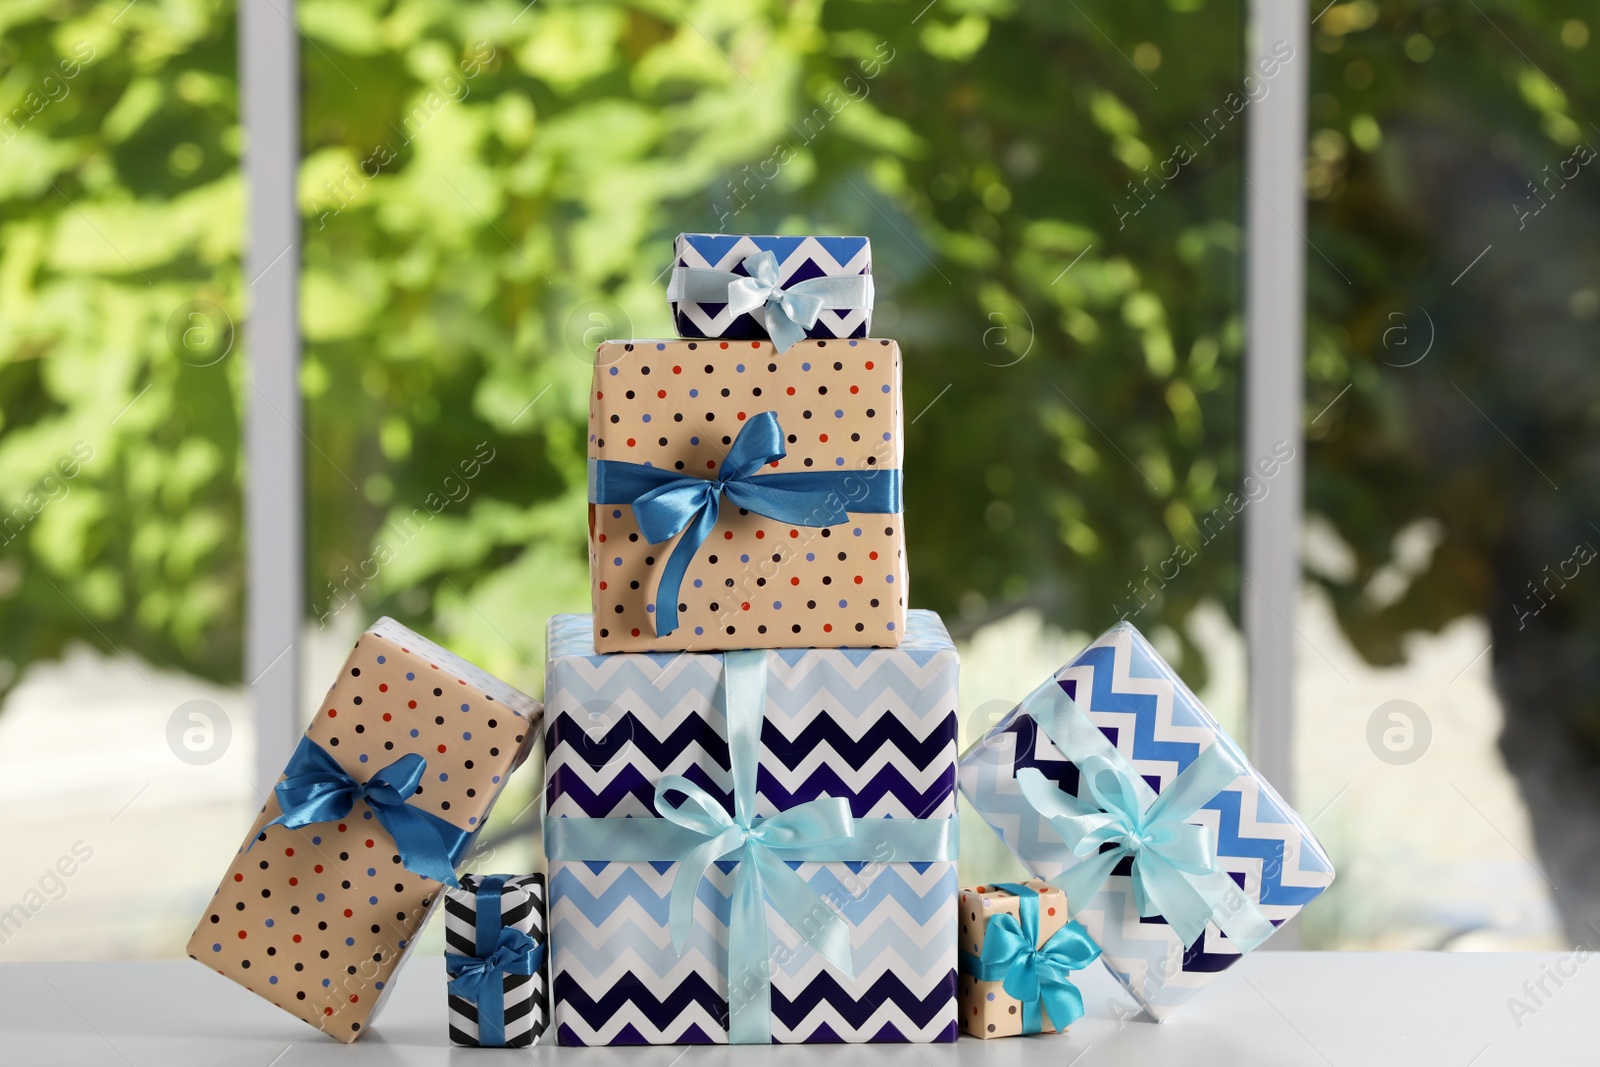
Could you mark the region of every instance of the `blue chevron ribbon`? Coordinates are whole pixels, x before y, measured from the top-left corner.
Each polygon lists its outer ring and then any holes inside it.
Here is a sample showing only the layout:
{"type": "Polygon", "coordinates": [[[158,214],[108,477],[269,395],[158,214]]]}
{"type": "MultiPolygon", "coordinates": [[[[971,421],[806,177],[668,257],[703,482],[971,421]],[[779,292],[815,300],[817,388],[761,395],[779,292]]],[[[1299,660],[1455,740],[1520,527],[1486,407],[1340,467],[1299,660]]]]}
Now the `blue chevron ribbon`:
{"type": "Polygon", "coordinates": [[[775,253],[765,250],[748,255],[740,264],[748,274],[712,269],[675,267],[669,280],[668,297],[670,303],[726,304],[733,315],[750,314],[760,322],[780,354],[805,337],[823,309],[847,310],[872,308],[874,283],[871,275],[825,276],[783,285],[775,253]]]}
{"type": "Polygon", "coordinates": [[[525,932],[503,924],[502,892],[509,875],[490,875],[479,880],[475,896],[475,940],[473,957],[448,952],[445,958],[449,993],[473,1003],[478,1011],[478,1042],[481,1047],[504,1047],[506,1042],[505,1027],[505,974],[532,975],[542,966],[545,948],[525,932]]]}
{"type": "Polygon", "coordinates": [[[657,636],[666,637],[678,627],[679,589],[688,566],[717,523],[723,497],[733,505],[777,521],[805,527],[827,527],[846,522],[850,512],[893,514],[902,510],[899,470],[786,472],[755,477],[764,466],[786,456],[785,436],[774,411],[753,415],[740,430],[712,480],[627,461],[589,460],[589,500],[592,504],[632,506],[642,534],[653,545],[683,534],[658,578],[653,617],[657,636]]]}
{"type": "Polygon", "coordinates": [[[545,849],[550,860],[679,863],[671,889],[668,924],[675,949],[681,953],[694,923],[694,904],[699,885],[717,860],[733,860],[736,872],[729,926],[729,1041],[736,1044],[771,1043],[771,973],[766,901],[820,954],[848,977],[853,977],[849,923],[789,866],[789,862],[848,860],[917,863],[954,860],[959,852],[955,820],[855,819],[846,800],[821,796],[768,818],[753,815],[767,684],[766,651],[724,652],[724,693],[734,805],[731,816],[715,796],[683,775],[665,775],[656,785],[654,803],[661,817],[613,819],[545,817],[545,849]]]}
{"type": "Polygon", "coordinates": [[[1140,916],[1164,918],[1187,947],[1199,940],[1208,921],[1214,921],[1242,953],[1257,947],[1275,931],[1273,925],[1219,864],[1214,830],[1188,821],[1201,807],[1248,770],[1242,756],[1224,736],[1205,749],[1157,796],[1123,754],[1114,747],[1054,678],[1025,699],[1023,708],[1053,745],[1079,769],[1079,797],[1058,788],[1035,767],[1022,768],[1015,776],[1022,794],[1081,861],[1049,881],[1067,892],[1071,916],[1089,902],[1124,857],[1132,857],[1131,889],[1140,916]]]}
{"type": "Polygon", "coordinates": [[[1020,915],[994,914],[986,923],[981,954],[961,953],[960,972],[982,981],[1001,981],[1005,992],[1023,1005],[1022,1034],[1041,1033],[1043,1026],[1042,1009],[1047,1009],[1052,1027],[1058,1033],[1084,1014],[1082,994],[1070,980],[1070,972],[1085,968],[1101,955],[1101,950],[1079,923],[1069,922],[1041,944],[1040,935],[1039,892],[1030,886],[1016,883],[996,883],[996,887],[1018,897],[1020,915]]]}
{"type": "Polygon", "coordinates": [[[326,750],[308,736],[303,736],[275,789],[282,813],[266,825],[283,825],[292,829],[346,818],[357,801],[365,801],[380,824],[393,838],[405,869],[452,887],[459,885],[453,870],[469,845],[471,833],[409,803],[426,773],[426,759],[410,752],[375,772],[366,782],[357,782],[326,750]]]}

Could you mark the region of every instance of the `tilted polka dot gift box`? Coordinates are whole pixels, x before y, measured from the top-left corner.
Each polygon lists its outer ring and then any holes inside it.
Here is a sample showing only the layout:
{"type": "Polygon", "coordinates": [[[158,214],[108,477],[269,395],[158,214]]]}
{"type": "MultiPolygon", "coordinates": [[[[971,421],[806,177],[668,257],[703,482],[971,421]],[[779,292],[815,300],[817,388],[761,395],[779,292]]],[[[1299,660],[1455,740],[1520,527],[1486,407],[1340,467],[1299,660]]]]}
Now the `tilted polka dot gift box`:
{"type": "Polygon", "coordinates": [[[455,884],[454,871],[509,775],[529,750],[542,718],[542,705],[391,620],[383,619],[362,635],[256,820],[187,945],[188,955],[345,1043],[361,1037],[444,884],[455,884]]]}
{"type": "Polygon", "coordinates": [[[666,340],[608,341],[598,349],[590,412],[589,487],[595,649],[600,652],[744,648],[896,647],[905,632],[907,584],[901,493],[901,353],[893,340],[869,339],[802,339],[780,355],[771,341],[666,340]]]}

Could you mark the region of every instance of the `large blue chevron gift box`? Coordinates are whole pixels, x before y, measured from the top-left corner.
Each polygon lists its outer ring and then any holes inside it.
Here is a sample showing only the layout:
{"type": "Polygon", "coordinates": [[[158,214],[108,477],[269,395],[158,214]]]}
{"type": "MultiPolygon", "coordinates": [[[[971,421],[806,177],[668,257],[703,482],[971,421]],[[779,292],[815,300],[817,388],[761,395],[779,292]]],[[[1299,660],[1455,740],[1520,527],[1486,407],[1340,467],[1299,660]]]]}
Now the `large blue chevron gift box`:
{"type": "Polygon", "coordinates": [[[999,721],[961,757],[961,792],[1031,872],[1066,891],[1070,916],[1085,926],[1110,970],[1154,1019],[1164,1018],[1325,890],[1335,877],[1331,862],[1310,829],[1248,761],[1214,718],[1135,628],[1125,622],[1111,629],[999,721]]]}
{"type": "Polygon", "coordinates": [[[556,1033],[562,1045],[955,1041],[957,1030],[957,884],[956,863],[957,652],[937,614],[912,610],[904,640],[897,648],[595,653],[590,616],[556,616],[548,627],[546,841],[549,862],[551,971],[556,1033]]]}

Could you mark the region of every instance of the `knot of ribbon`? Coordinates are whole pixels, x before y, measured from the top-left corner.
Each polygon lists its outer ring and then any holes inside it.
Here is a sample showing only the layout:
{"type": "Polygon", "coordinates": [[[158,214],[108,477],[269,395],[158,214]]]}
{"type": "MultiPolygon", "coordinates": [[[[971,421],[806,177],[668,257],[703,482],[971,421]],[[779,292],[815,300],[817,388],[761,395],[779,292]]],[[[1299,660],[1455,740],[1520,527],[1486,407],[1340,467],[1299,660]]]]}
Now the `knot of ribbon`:
{"type": "Polygon", "coordinates": [[[765,411],[746,420],[713,478],[709,479],[623,461],[590,461],[590,501],[599,504],[631,504],[641,532],[649,543],[657,544],[683,534],[664,567],[658,583],[653,616],[656,635],[667,636],[678,627],[678,595],[687,567],[717,524],[723,500],[758,515],[795,526],[824,527],[846,522],[850,511],[892,513],[901,510],[899,471],[893,470],[779,473],[755,477],[763,466],[786,456],[785,436],[775,412],[765,411]]]}
{"type": "Polygon", "coordinates": [[[332,822],[347,818],[357,801],[367,804],[374,816],[394,840],[404,868],[450,887],[458,884],[453,870],[471,837],[470,833],[408,803],[426,774],[427,762],[422,756],[410,752],[377,771],[365,782],[356,781],[329,753],[309,737],[304,735],[274,791],[282,812],[268,824],[296,829],[318,823],[332,822]]]}
{"type": "Polygon", "coordinates": [[[1052,1028],[1059,1032],[1084,1014],[1082,994],[1070,980],[1071,972],[1083,969],[1100,956],[1101,950],[1079,923],[1069,922],[1040,945],[1039,893],[1030,886],[999,882],[996,887],[1018,896],[1020,917],[1005,913],[993,915],[986,924],[981,954],[963,953],[962,970],[981,981],[1001,981],[1004,991],[1023,1005],[1022,1033],[1038,1033],[1044,1028],[1041,1007],[1047,1012],[1052,1028]]]}
{"type": "Polygon", "coordinates": [[[669,300],[702,303],[724,303],[733,315],[751,314],[758,319],[780,354],[805,337],[823,309],[847,309],[870,308],[873,297],[872,275],[826,276],[782,285],[777,257],[770,251],[760,251],[747,256],[740,264],[746,273],[682,267],[675,268],[669,286],[669,300]]]}
{"type": "Polygon", "coordinates": [[[1131,856],[1131,893],[1141,917],[1162,916],[1188,948],[1200,938],[1210,920],[1243,952],[1251,951],[1274,932],[1273,925],[1220,865],[1213,829],[1190,821],[1202,807],[1248,769],[1241,757],[1224,738],[1206,748],[1157,796],[1129,762],[1103,735],[1054,679],[1028,697],[1023,706],[1052,744],[1079,769],[1079,796],[1057,788],[1038,768],[1023,768],[1015,774],[1020,791],[1080,861],[1049,881],[1066,891],[1073,915],[1093,898],[1122,859],[1131,856]]]}
{"type": "Polygon", "coordinates": [[[854,818],[844,798],[817,798],[770,817],[753,816],[767,685],[766,652],[757,650],[724,653],[724,691],[734,806],[731,816],[712,793],[682,775],[660,778],[654,794],[658,818],[545,818],[546,855],[552,860],[678,862],[670,892],[668,927],[675,949],[681,953],[694,927],[694,904],[714,862],[728,859],[735,863],[727,940],[728,962],[729,1042],[739,1044],[771,1042],[771,967],[766,902],[821,956],[849,977],[854,975],[849,923],[785,861],[932,862],[953,860],[958,853],[954,819],[854,818]]]}
{"type": "Polygon", "coordinates": [[[505,1027],[504,975],[534,975],[543,964],[545,947],[522,930],[502,924],[501,896],[507,876],[495,875],[481,879],[476,890],[475,956],[446,953],[449,994],[471,1001],[477,1008],[479,1046],[500,1047],[506,1044],[505,1027]]]}

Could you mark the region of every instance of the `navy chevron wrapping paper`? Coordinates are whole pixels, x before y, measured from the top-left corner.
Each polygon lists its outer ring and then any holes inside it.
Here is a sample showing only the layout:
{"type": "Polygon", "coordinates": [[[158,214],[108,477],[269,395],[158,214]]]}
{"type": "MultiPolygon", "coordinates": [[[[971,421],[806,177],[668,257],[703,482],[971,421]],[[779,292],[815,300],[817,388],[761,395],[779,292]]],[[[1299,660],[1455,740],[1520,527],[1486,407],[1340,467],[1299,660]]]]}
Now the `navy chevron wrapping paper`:
{"type": "MultiPolygon", "coordinates": [[[[687,233],[678,235],[668,297],[678,336],[685,338],[757,339],[775,336],[761,309],[746,312],[729,303],[725,292],[720,299],[699,299],[711,294],[696,291],[694,280],[704,281],[714,272],[743,277],[751,275],[756,256],[770,254],[777,286],[803,294],[807,284],[830,278],[851,279],[860,291],[843,300],[829,292],[812,322],[802,322],[796,330],[808,337],[865,338],[870,332],[873,302],[870,240],[861,236],[799,236],[687,233]]],[[[790,346],[792,338],[783,338],[778,344],[780,351],[790,346]]]]}
{"type": "MultiPolygon", "coordinates": [[[[854,819],[955,820],[958,656],[940,620],[930,612],[912,611],[903,643],[895,649],[786,649],[766,651],[767,696],[756,783],[755,814],[765,819],[824,796],[845,800],[854,819]]],[[[728,932],[736,866],[718,861],[697,888],[694,927],[679,955],[667,922],[676,863],[575,861],[550,859],[551,976],[557,1041],[565,1045],[720,1043],[728,1041],[728,932]]],[[[853,977],[823,958],[767,903],[774,1043],[954,1041],[957,1031],[957,881],[955,861],[901,862],[889,855],[869,862],[786,862],[848,924],[853,977]]],[[[734,810],[723,686],[724,656],[712,653],[594,653],[589,616],[557,616],[550,622],[547,682],[547,819],[656,817],[656,784],[669,774],[685,777],[734,810]]]]}
{"type": "Polygon", "coordinates": [[[961,793],[1034,875],[1066,888],[1073,916],[1103,949],[1102,961],[1155,1020],[1164,1018],[1327,888],[1334,878],[1332,863],[1307,825],[1246,760],[1215,719],[1135,628],[1123,622],[1103,635],[968,748],[960,763],[961,793]],[[1092,744],[1107,743],[1133,770],[1127,793],[1155,794],[1146,814],[1157,815],[1165,795],[1171,820],[1138,847],[1155,853],[1179,836],[1192,833],[1193,855],[1212,850],[1212,875],[1178,875],[1197,885],[1210,876],[1229,896],[1191,940],[1181,936],[1167,918],[1141,906],[1137,883],[1163,862],[1160,856],[1141,855],[1144,871],[1136,880],[1135,856],[1122,855],[1101,880],[1110,853],[1100,851],[1117,829],[1085,838],[1075,852],[1061,832],[1112,820],[1096,813],[1047,820],[1032,800],[1074,796],[1081,810],[1103,810],[1101,801],[1118,796],[1109,762],[1092,756],[1094,784],[1062,751],[1086,740],[1042,728],[1053,712],[1066,712],[1057,722],[1079,723],[1092,744]],[[1208,767],[1217,786],[1191,787],[1208,767]],[[1169,803],[1182,792],[1195,804],[1174,806],[1169,803]],[[1073,883],[1097,887],[1075,895],[1073,883]]]}

